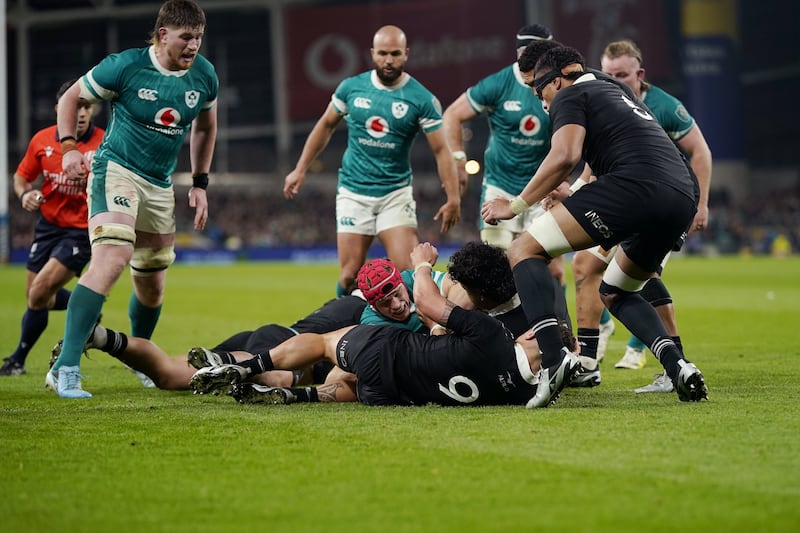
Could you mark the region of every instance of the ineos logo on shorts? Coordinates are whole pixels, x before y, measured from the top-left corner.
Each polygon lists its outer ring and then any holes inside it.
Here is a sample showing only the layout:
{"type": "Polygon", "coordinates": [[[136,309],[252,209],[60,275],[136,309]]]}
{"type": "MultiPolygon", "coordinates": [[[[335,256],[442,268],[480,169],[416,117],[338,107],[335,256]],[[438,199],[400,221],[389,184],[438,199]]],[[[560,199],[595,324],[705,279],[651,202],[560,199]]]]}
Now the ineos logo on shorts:
{"type": "Polygon", "coordinates": [[[371,116],[365,123],[365,128],[368,134],[374,138],[381,138],[386,136],[389,132],[389,127],[388,123],[384,118],[377,116],[371,116]]]}
{"type": "Polygon", "coordinates": [[[527,115],[522,118],[519,124],[519,130],[522,135],[529,137],[535,135],[540,131],[541,127],[541,121],[536,116],[532,115],[527,115]]]}
{"type": "Polygon", "coordinates": [[[338,362],[342,368],[347,368],[348,364],[345,356],[347,347],[349,340],[345,339],[340,342],[338,349],[338,356],[337,358],[338,362]]]}
{"type": "Polygon", "coordinates": [[[172,108],[163,108],[157,112],[155,118],[155,122],[160,125],[169,126],[175,126],[180,123],[181,115],[176,109],[172,108]]]}
{"type": "Polygon", "coordinates": [[[603,220],[599,216],[594,210],[589,210],[584,215],[591,225],[597,229],[603,237],[607,239],[611,237],[613,233],[603,220]]]}
{"type": "Polygon", "coordinates": [[[129,199],[123,196],[116,196],[113,198],[113,202],[118,205],[128,208],[130,208],[131,207],[129,199]]]}
{"type": "Polygon", "coordinates": [[[358,97],[354,99],[354,107],[358,108],[369,109],[371,108],[371,99],[364,97],[358,97]]]}
{"type": "Polygon", "coordinates": [[[138,89],[138,97],[143,100],[154,101],[158,100],[158,91],[153,89],[143,88],[138,89]]]}

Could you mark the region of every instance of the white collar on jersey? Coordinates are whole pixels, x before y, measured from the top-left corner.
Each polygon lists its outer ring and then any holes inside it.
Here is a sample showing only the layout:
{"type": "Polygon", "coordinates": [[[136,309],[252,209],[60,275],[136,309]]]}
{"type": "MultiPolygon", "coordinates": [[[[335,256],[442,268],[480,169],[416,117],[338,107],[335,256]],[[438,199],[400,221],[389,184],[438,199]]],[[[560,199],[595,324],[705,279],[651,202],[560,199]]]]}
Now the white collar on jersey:
{"type": "Polygon", "coordinates": [[[159,72],[164,75],[167,76],[181,77],[187,74],[190,70],[183,70],[173,71],[165,68],[160,64],[156,55],[155,46],[151,45],[148,52],[152,63],[159,72]]]}
{"type": "Polygon", "coordinates": [[[394,91],[403,88],[409,81],[411,77],[407,72],[403,72],[401,79],[398,83],[392,86],[387,86],[379,79],[375,70],[372,70],[370,80],[371,78],[371,82],[376,89],[390,91],[394,91]]]}
{"type": "Polygon", "coordinates": [[[585,74],[581,76],[574,81],[574,84],[576,84],[589,81],[593,81],[597,80],[596,76],[594,74],[590,73],[585,73],[585,74]]]}
{"type": "Polygon", "coordinates": [[[487,312],[488,315],[493,317],[510,311],[521,305],[521,300],[516,292],[513,297],[506,302],[492,309],[487,312]]]}
{"type": "Polygon", "coordinates": [[[523,79],[517,62],[512,63],[512,69],[514,76],[518,82],[518,83],[524,87],[529,88],[523,79]]]}

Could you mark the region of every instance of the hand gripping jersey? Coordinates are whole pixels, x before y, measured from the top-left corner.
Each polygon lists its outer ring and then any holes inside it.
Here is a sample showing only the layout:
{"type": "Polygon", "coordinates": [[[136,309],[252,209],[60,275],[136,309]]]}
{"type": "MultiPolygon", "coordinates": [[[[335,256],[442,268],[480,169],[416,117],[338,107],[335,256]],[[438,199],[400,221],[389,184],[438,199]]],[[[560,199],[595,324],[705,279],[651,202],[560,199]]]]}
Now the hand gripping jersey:
{"type": "MultiPolygon", "coordinates": [[[[41,190],[46,202],[40,204],[40,215],[50,223],[62,228],[71,228],[86,229],[88,225],[88,213],[86,187],[87,183],[85,179],[68,181],[62,172],[62,154],[56,125],[38,131],[32,138],[25,154],[16,171],[21,176],[31,183],[37,180],[39,176],[43,176],[41,190]]],[[[91,162],[103,138],[104,130],[92,125],[77,142],[77,149],[91,162]]]]}
{"type": "Polygon", "coordinates": [[[490,135],[484,155],[485,169],[485,183],[495,186],[511,194],[518,195],[529,181],[549,151],[551,134],[550,118],[539,100],[522,80],[518,65],[515,63],[481,80],[466,91],[467,100],[474,111],[480,114],[487,114],[490,127],[490,135]]]}
{"type": "Polygon", "coordinates": [[[335,109],[344,116],[348,126],[348,143],[339,172],[339,185],[354,193],[375,197],[383,196],[410,184],[412,179],[410,152],[418,132],[430,133],[442,127],[442,116],[441,105],[434,95],[407,73],[395,87],[387,87],[382,84],[373,70],[343,80],[332,95],[332,103],[335,109]]]}
{"type": "Polygon", "coordinates": [[[93,102],[108,99],[111,103],[111,115],[106,135],[95,158],[94,167],[113,161],[134,172],[155,185],[166,187],[171,184],[171,176],[177,164],[177,158],[192,122],[200,112],[212,108],[217,98],[219,82],[212,64],[199,54],[190,69],[179,71],[166,70],[157,62],[154,46],[144,48],[132,49],[108,56],[81,78],[81,97],[93,102]]]}

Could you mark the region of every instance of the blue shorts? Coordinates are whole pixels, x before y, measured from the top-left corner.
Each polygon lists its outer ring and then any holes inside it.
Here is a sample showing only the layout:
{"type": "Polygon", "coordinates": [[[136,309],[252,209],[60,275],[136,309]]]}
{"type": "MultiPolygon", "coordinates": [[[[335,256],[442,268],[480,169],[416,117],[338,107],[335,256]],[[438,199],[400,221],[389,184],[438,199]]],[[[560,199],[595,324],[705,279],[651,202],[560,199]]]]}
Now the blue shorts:
{"type": "Polygon", "coordinates": [[[88,263],[91,257],[91,248],[87,229],[69,228],[63,228],[55,225],[40,217],[35,229],[34,241],[30,249],[26,267],[29,271],[38,273],[51,258],[56,259],[76,275],[80,275],[83,269],[88,263]]]}

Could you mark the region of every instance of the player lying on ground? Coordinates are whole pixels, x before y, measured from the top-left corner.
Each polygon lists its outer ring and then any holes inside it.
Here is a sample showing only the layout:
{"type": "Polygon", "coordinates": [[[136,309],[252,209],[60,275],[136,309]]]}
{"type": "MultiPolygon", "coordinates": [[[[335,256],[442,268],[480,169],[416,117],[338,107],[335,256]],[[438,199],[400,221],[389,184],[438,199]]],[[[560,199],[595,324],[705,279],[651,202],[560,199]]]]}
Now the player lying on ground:
{"type": "MultiPolygon", "coordinates": [[[[132,368],[149,376],[158,388],[169,390],[188,390],[190,377],[202,366],[233,363],[251,358],[253,354],[263,353],[298,333],[322,333],[336,330],[345,326],[361,323],[380,325],[387,324],[427,333],[428,329],[416,314],[409,287],[413,287],[414,271],[399,272],[388,260],[376,259],[365,264],[359,273],[359,286],[364,288],[353,295],[330,301],[309,315],[288,327],[270,323],[255,330],[238,333],[209,350],[201,347],[193,348],[185,355],[171,356],[157,345],[147,339],[126,335],[98,324],[86,344],[85,349],[99,349],[108,353],[132,368]]],[[[311,368],[288,372],[279,371],[266,373],[258,379],[259,383],[272,386],[289,386],[299,383],[322,383],[333,366],[328,363],[320,363],[311,368]]],[[[470,299],[464,289],[449,276],[442,272],[431,272],[432,278],[442,293],[470,308],[470,299]]],[[[52,352],[52,360],[58,357],[61,346],[60,340],[52,352]]],[[[48,378],[45,385],[53,388],[53,384],[48,378]]]]}
{"type": "MultiPolygon", "coordinates": [[[[453,332],[449,335],[429,336],[391,327],[360,325],[344,328],[331,333],[299,335],[246,364],[215,367],[200,370],[191,380],[195,392],[205,393],[233,384],[231,395],[242,403],[293,403],[297,401],[351,401],[356,398],[366,405],[422,405],[430,403],[455,406],[502,405],[524,405],[528,407],[543,407],[542,402],[553,403],[559,394],[549,388],[563,379],[540,370],[539,348],[530,333],[515,339],[511,332],[497,319],[482,311],[463,309],[442,296],[428,274],[439,255],[430,243],[418,244],[410,256],[420,277],[413,287],[419,313],[453,332]],[[341,383],[335,395],[298,397],[293,390],[258,386],[250,381],[260,371],[301,368],[319,360],[326,360],[358,376],[356,383],[341,383]]],[[[566,363],[555,371],[564,373],[568,367],[566,363]]]]}

